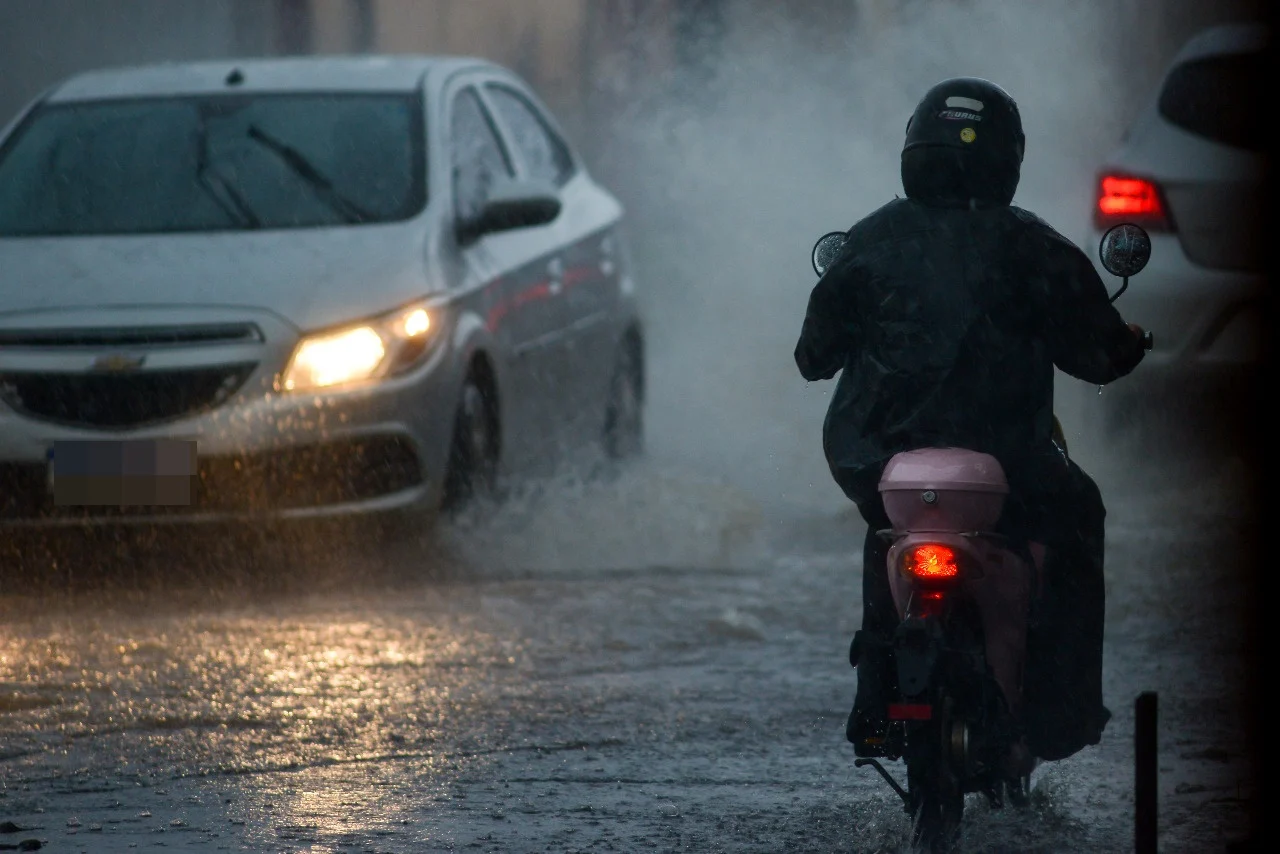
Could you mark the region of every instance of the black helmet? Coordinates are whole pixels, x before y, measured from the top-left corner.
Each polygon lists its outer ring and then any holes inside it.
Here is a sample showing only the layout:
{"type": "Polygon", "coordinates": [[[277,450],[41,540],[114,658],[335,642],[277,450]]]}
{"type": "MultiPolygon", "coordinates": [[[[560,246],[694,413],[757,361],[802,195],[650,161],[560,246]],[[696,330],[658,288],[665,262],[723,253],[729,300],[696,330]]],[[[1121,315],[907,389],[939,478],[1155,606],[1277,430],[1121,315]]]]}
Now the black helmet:
{"type": "Polygon", "coordinates": [[[902,157],[903,184],[908,196],[926,201],[961,204],[1008,204],[1016,191],[1025,144],[1020,115],[1016,102],[1004,89],[985,79],[970,77],[958,77],[945,80],[932,87],[919,102],[907,125],[902,157]]]}

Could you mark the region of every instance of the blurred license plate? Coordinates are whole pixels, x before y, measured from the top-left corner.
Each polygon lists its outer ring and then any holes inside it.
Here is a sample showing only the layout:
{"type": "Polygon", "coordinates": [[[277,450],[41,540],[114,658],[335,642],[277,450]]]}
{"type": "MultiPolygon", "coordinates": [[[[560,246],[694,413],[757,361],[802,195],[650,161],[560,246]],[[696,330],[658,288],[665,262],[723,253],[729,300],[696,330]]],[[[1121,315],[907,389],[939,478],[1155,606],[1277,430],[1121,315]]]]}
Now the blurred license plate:
{"type": "Polygon", "coordinates": [[[108,440],[56,441],[47,450],[47,487],[57,506],[183,506],[191,504],[197,468],[196,441],[186,439],[150,439],[146,440],[108,440]]]}

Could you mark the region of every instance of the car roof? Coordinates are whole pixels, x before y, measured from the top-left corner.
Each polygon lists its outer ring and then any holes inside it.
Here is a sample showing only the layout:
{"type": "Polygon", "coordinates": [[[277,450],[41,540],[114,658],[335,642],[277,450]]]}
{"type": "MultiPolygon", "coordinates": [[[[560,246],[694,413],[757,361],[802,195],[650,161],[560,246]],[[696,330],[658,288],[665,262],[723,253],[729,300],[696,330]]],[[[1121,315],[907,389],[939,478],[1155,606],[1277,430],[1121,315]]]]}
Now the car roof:
{"type": "Polygon", "coordinates": [[[1189,39],[1177,53],[1171,64],[1171,68],[1192,60],[1227,54],[1254,52],[1262,49],[1268,44],[1270,37],[1270,28],[1263,22],[1237,22],[1212,26],[1200,31],[1189,39]]]}
{"type": "Polygon", "coordinates": [[[94,70],[69,77],[46,96],[50,103],[100,99],[242,92],[315,91],[411,91],[420,86],[428,75],[444,79],[456,71],[472,68],[501,69],[493,63],[476,57],[411,55],[366,55],[362,56],[312,56],[265,58],[234,58],[188,62],[173,62],[94,70]],[[241,80],[233,85],[229,81],[234,74],[241,80]]]}

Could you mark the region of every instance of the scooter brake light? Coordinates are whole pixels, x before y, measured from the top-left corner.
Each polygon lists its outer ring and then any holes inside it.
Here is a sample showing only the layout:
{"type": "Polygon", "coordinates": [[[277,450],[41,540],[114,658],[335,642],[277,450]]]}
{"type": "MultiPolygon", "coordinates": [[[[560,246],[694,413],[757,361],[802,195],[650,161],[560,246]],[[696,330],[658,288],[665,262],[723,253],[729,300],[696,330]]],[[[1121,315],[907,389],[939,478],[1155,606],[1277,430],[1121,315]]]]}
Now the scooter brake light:
{"type": "Polygon", "coordinates": [[[955,553],[951,548],[938,544],[923,544],[910,549],[905,556],[904,569],[907,573],[921,580],[935,580],[955,577],[959,571],[955,553]]]}

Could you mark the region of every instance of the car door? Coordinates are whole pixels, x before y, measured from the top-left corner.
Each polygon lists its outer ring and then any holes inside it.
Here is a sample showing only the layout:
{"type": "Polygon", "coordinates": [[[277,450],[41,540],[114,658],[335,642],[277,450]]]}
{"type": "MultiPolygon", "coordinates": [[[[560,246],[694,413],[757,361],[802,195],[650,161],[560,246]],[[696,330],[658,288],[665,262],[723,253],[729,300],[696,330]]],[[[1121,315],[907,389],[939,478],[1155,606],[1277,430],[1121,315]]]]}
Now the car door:
{"type": "MultiPolygon", "coordinates": [[[[545,244],[546,236],[531,233],[533,228],[487,234],[458,246],[469,272],[468,278],[485,282],[477,308],[483,315],[503,358],[507,383],[499,390],[504,421],[504,453],[510,458],[535,458],[542,453],[553,429],[552,408],[547,405],[557,385],[554,355],[563,319],[552,306],[554,296],[546,266],[551,256],[545,244]]],[[[512,159],[495,126],[491,115],[472,81],[455,87],[450,96],[449,134],[451,151],[454,217],[462,221],[478,212],[492,186],[515,177],[512,159]]]]}
{"type": "Polygon", "coordinates": [[[580,170],[568,144],[558,133],[545,109],[527,92],[511,81],[489,80],[482,88],[514,155],[518,173],[557,187],[563,205],[560,217],[540,229],[548,235],[547,244],[558,247],[550,262],[559,276],[558,310],[565,332],[557,341],[555,360],[561,416],[558,425],[571,440],[598,433],[614,357],[615,336],[609,320],[617,308],[619,280],[616,236],[612,233],[620,208],[591,181],[575,181],[580,170]]]}

